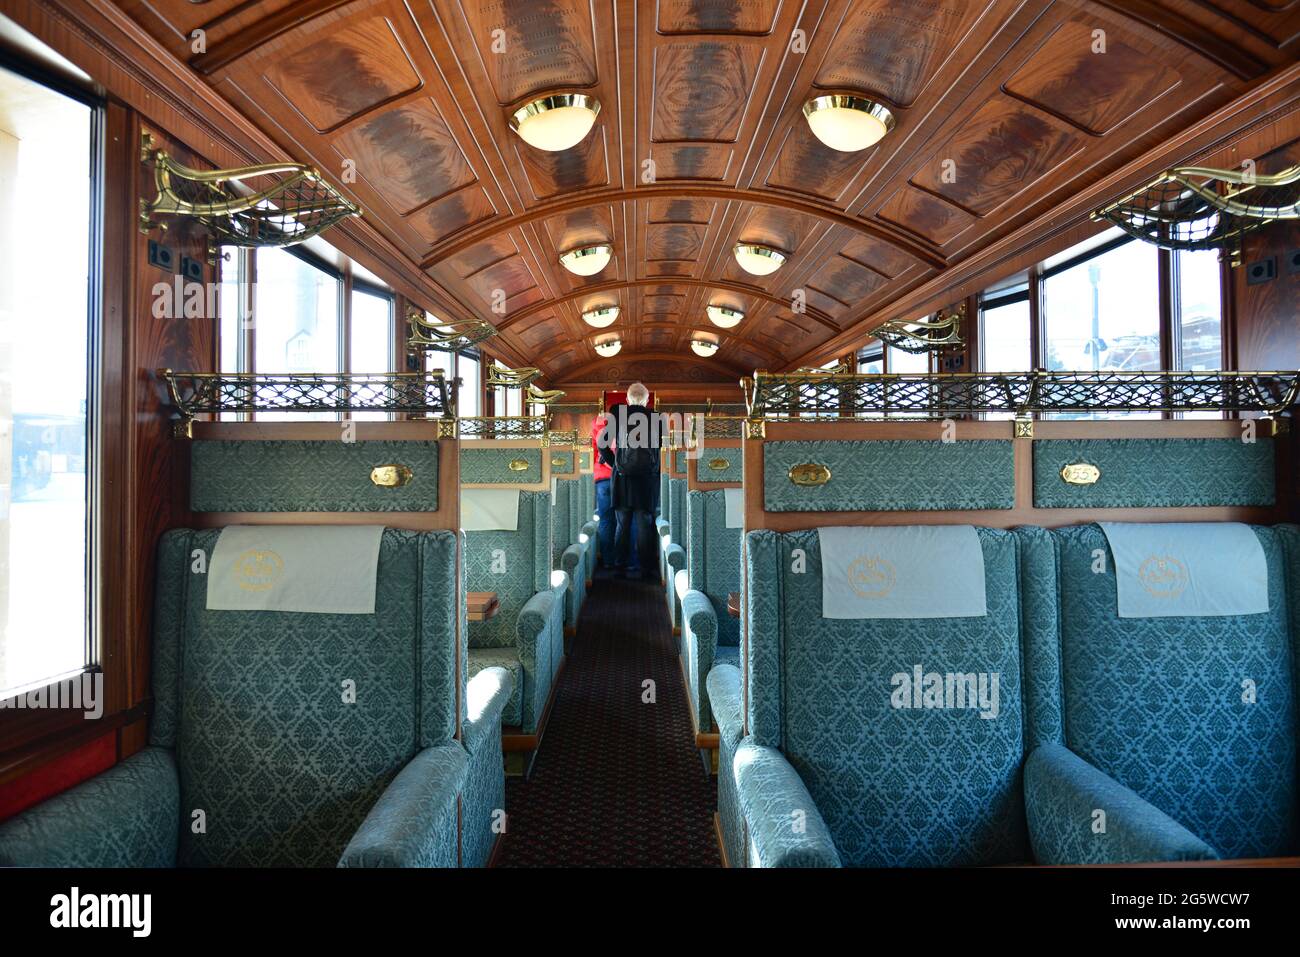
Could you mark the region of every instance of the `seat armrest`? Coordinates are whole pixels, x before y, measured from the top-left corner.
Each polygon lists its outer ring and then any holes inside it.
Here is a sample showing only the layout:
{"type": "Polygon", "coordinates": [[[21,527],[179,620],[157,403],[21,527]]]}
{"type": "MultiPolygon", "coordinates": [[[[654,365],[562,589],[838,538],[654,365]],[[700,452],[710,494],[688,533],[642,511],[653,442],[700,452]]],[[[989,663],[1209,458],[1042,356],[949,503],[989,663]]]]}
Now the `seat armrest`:
{"type": "Polygon", "coordinates": [[[687,557],[683,548],[678,544],[674,543],[667,548],[665,555],[668,566],[670,578],[675,578],[677,572],[683,570],[687,567],[687,557]]]}
{"type": "Polygon", "coordinates": [[[732,762],[740,804],[750,840],[751,865],[758,867],[841,867],[841,862],[828,828],[798,774],[779,751],[747,740],[740,745],[732,762]]]}
{"type": "Polygon", "coordinates": [[[598,522],[589,520],[581,526],[580,533],[588,535],[588,545],[595,541],[598,531],[598,522]]]}
{"type": "Polygon", "coordinates": [[[560,567],[566,574],[570,582],[576,582],[579,577],[578,569],[582,561],[584,546],[579,544],[570,544],[562,553],[560,567]]]}
{"type": "Polygon", "coordinates": [[[338,867],[456,867],[458,862],[457,800],[467,777],[468,755],[458,742],[449,742],[422,750],[398,774],[379,798],[345,849],[338,863],[338,867]]]}
{"type": "Polygon", "coordinates": [[[678,570],[673,577],[673,581],[674,591],[680,601],[691,590],[688,570],[684,568],[678,570]]]}
{"type": "Polygon", "coordinates": [[[489,740],[491,735],[500,725],[503,712],[513,693],[513,677],[507,669],[495,666],[483,669],[468,682],[466,692],[468,712],[462,735],[466,749],[472,754],[476,754],[480,745],[489,740]]]}
{"type": "Polygon", "coordinates": [[[530,649],[530,655],[536,660],[531,650],[535,648],[538,639],[549,625],[554,604],[558,600],[563,601],[562,591],[558,598],[553,588],[535,593],[524,605],[517,618],[516,631],[520,646],[521,659],[525,648],[530,649]]]}
{"type": "Polygon", "coordinates": [[[1037,862],[1046,864],[1116,863],[1218,859],[1215,850],[1172,818],[1061,744],[1052,743],[1037,747],[1026,761],[1024,776],[1025,804],[1031,845],[1037,862]]]}
{"type": "Polygon", "coordinates": [[[741,700],[742,678],[740,671],[736,666],[728,664],[717,664],[709,671],[706,684],[712,715],[719,729],[720,739],[734,748],[741,738],[743,727],[741,712],[741,700]]]}
{"type": "Polygon", "coordinates": [[[655,526],[658,539],[661,543],[665,536],[671,536],[671,525],[665,518],[659,517],[655,519],[655,526]]]}
{"type": "Polygon", "coordinates": [[[6,820],[0,827],[0,867],[176,867],[180,824],[179,779],[171,750],[149,746],[107,770],[6,820]]]}

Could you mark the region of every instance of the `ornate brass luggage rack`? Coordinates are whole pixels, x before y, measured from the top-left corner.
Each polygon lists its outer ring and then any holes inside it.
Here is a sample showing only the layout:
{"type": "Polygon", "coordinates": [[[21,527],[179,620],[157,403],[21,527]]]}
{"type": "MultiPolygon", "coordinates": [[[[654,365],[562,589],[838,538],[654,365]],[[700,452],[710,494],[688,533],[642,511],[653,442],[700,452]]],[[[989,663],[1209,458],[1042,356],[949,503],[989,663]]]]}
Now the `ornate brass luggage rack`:
{"type": "Polygon", "coordinates": [[[173,428],[179,437],[191,437],[193,417],[200,414],[234,413],[327,412],[385,412],[416,415],[440,420],[439,437],[454,436],[454,393],[440,371],[421,373],[327,374],[198,373],[161,369],[156,372],[167,384],[172,402],[181,416],[173,428]]]}
{"type": "Polygon", "coordinates": [[[140,230],[167,227],[153,217],[160,215],[187,216],[201,223],[210,231],[213,245],[259,246],[286,246],[303,242],[348,217],[361,215],[361,209],[326,182],[318,171],[301,163],[279,163],[203,172],[178,163],[163,150],[155,149],[152,134],[145,132],[142,138],[141,161],[153,165],[157,194],[152,201],[140,200],[140,230]]]}
{"type": "MultiPolygon", "coordinates": [[[[965,317],[966,307],[964,302],[947,313],[940,311],[933,320],[890,321],[875,329],[872,334],[887,344],[903,351],[914,354],[933,352],[964,344],[961,334],[961,326],[965,317]]],[[[840,367],[840,371],[847,372],[847,367],[840,367]]]]}
{"type": "Polygon", "coordinates": [[[577,428],[567,430],[555,430],[547,432],[546,443],[550,448],[565,450],[578,450],[584,446],[579,446],[579,437],[577,428]]]}
{"type": "Polygon", "coordinates": [[[460,437],[465,438],[510,439],[542,439],[545,446],[547,437],[547,418],[543,416],[473,416],[458,418],[460,437]]]}
{"type": "Polygon", "coordinates": [[[703,418],[702,434],[704,439],[719,438],[739,438],[743,436],[744,423],[747,417],[743,415],[715,415],[705,414],[703,418]]]}
{"type": "Polygon", "coordinates": [[[543,390],[534,383],[541,375],[541,370],[534,367],[525,367],[511,370],[494,363],[489,367],[486,383],[487,387],[514,388],[522,390],[528,401],[548,407],[567,393],[561,390],[543,390]]]}
{"type": "Polygon", "coordinates": [[[1134,193],[1092,212],[1092,220],[1108,220],[1135,237],[1166,248],[1191,250],[1220,249],[1234,266],[1240,263],[1241,237],[1276,219],[1300,219],[1300,165],[1267,176],[1248,169],[1227,170],[1196,167],[1179,167],[1168,170],[1134,193]]]}
{"type": "Polygon", "coordinates": [[[954,373],[944,374],[773,374],[759,370],[752,379],[742,379],[749,411],[748,435],[761,437],[763,421],[842,421],[846,418],[876,419],[905,413],[909,418],[942,418],[988,412],[1013,413],[1017,422],[1017,435],[1031,435],[1033,413],[1240,411],[1275,417],[1294,406],[1300,393],[1300,372],[1111,372],[954,373]]]}
{"type": "Polygon", "coordinates": [[[449,321],[429,321],[421,310],[411,307],[406,314],[410,331],[407,341],[409,353],[416,354],[429,350],[455,352],[470,348],[496,335],[498,330],[489,323],[476,319],[449,321]]]}

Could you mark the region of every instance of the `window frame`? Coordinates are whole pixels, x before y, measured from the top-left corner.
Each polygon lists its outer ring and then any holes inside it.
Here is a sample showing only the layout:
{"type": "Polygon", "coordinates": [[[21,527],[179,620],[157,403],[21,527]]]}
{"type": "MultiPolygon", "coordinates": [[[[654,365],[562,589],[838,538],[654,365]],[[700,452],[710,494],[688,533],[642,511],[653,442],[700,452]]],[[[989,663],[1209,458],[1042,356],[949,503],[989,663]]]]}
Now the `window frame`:
{"type": "Polygon", "coordinates": [[[121,245],[107,242],[130,203],[131,181],[115,176],[122,164],[119,134],[131,124],[125,109],[89,86],[0,47],[0,68],[86,106],[90,111],[89,197],[86,308],[88,342],[86,368],[85,622],[82,665],[22,694],[88,674],[103,674],[100,718],[88,722],[80,711],[60,708],[0,710],[0,783],[11,781],[56,757],[96,740],[144,716],[145,704],[130,705],[128,656],[132,653],[132,639],[116,628],[122,597],[106,593],[104,567],[127,553],[122,530],[103,520],[119,504],[131,466],[119,452],[126,442],[127,419],[116,412],[124,385],[120,372],[105,361],[129,322],[130,311],[121,277],[129,275],[130,255],[121,245]]]}

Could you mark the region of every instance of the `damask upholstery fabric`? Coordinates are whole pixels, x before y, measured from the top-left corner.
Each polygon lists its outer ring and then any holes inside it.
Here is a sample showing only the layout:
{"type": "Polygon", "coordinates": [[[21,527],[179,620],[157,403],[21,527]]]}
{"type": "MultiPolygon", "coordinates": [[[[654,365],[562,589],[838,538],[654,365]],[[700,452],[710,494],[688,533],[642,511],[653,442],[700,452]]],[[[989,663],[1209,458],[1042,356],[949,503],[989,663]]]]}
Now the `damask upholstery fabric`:
{"type": "Polygon", "coordinates": [[[584,545],[574,544],[565,549],[561,557],[560,569],[568,575],[568,585],[565,591],[565,628],[576,628],[578,617],[586,596],[586,579],[584,566],[584,545]]]}
{"type": "Polygon", "coordinates": [[[757,867],[840,867],[841,860],[830,830],[799,774],[778,750],[746,740],[739,745],[732,763],[740,805],[745,819],[749,853],[757,867]]]}
{"type": "Polygon", "coordinates": [[[691,490],[688,495],[687,553],[691,587],[704,593],[712,603],[717,616],[719,645],[736,645],[739,641],[739,622],[726,611],[729,593],[740,591],[740,567],[741,529],[727,527],[725,493],[720,489],[707,491],[691,490]]]}
{"type": "Polygon", "coordinates": [[[191,442],[191,509],[198,512],[268,512],[437,511],[438,505],[439,466],[437,441],[310,441],[198,440],[191,442]],[[373,467],[390,464],[402,464],[413,472],[408,484],[395,488],[375,486],[370,477],[373,467]]]}
{"type": "Polygon", "coordinates": [[[575,454],[572,450],[567,451],[563,450],[551,449],[549,453],[551,464],[551,471],[557,473],[570,473],[575,471],[575,454]]]}
{"type": "Polygon", "coordinates": [[[741,694],[742,690],[742,677],[740,671],[732,665],[715,665],[707,677],[707,691],[711,709],[719,731],[718,787],[717,805],[723,845],[730,867],[745,867],[747,842],[744,832],[744,821],[736,788],[733,762],[743,734],[741,694]]]}
{"type": "Polygon", "coordinates": [[[1041,864],[1091,864],[1216,859],[1214,850],[1176,821],[1059,744],[1047,744],[1033,750],[1025,765],[1026,812],[1034,859],[1041,864]]]}
{"type": "Polygon", "coordinates": [[[572,500],[569,489],[571,482],[562,479],[556,481],[556,492],[551,509],[551,568],[560,568],[562,552],[577,539],[570,534],[572,500]]]}
{"type": "Polygon", "coordinates": [[[500,815],[505,809],[505,779],[501,745],[503,709],[514,693],[513,678],[504,668],[492,667],[479,672],[468,686],[469,717],[464,726],[462,740],[469,757],[467,780],[462,800],[461,819],[461,867],[482,867],[486,865],[499,834],[500,815]]]}
{"type": "Polygon", "coordinates": [[[710,445],[706,442],[697,461],[697,477],[700,482],[738,483],[743,481],[743,450],[739,447],[723,447],[710,445]],[[722,466],[715,469],[715,465],[722,466]]]}
{"type": "Polygon", "coordinates": [[[667,568],[665,580],[665,586],[671,625],[680,630],[681,626],[681,602],[676,585],[678,573],[687,570],[687,558],[685,550],[679,544],[671,544],[665,552],[665,561],[667,568]]]}
{"type": "Polygon", "coordinates": [[[180,820],[179,784],[173,754],[165,748],[148,747],[109,769],[49,799],[0,824],[0,867],[64,867],[87,868],[130,867],[173,867],[176,863],[180,820]]]}
{"type": "Polygon", "coordinates": [[[1271,506],[1275,500],[1274,440],[1262,437],[1252,443],[1236,438],[1075,439],[1036,440],[1033,445],[1034,503],[1039,508],[1169,507],[1190,506],[1271,506]],[[1091,486],[1065,483],[1060,472],[1065,465],[1085,462],[1099,468],[1101,477],[1091,486]]]}
{"type": "MultiPolygon", "coordinates": [[[[686,451],[673,451],[673,472],[684,476],[686,472],[686,451]]],[[[684,477],[681,481],[685,481],[684,477]]]]}
{"type": "MultiPolygon", "coordinates": [[[[155,696],[161,711],[176,714],[175,735],[183,824],[178,860],[182,865],[321,866],[335,863],[344,845],[387,786],[418,750],[449,741],[456,731],[456,533],[387,529],[381,542],[374,616],[208,611],[204,606],[205,583],[188,551],[183,554],[185,604],[181,629],[156,631],[157,661],[172,661],[180,680],[173,682],[170,665],[158,670],[155,696]],[[206,831],[188,826],[194,811],[202,810],[206,831]]],[[[209,560],[219,529],[172,533],[209,560]]],[[[174,542],[167,542],[162,554],[175,554],[174,542]]],[[[163,571],[160,584],[174,576],[163,571]]]]}
{"type": "Polygon", "coordinates": [[[660,497],[659,506],[657,512],[660,517],[666,517],[668,506],[668,490],[669,474],[667,470],[661,470],[660,475],[660,497]]]}
{"type": "Polygon", "coordinates": [[[683,478],[669,478],[669,510],[666,518],[672,529],[673,541],[684,546],[686,542],[686,531],[689,520],[686,501],[687,491],[687,480],[683,478]]]}
{"type": "Polygon", "coordinates": [[[472,447],[463,445],[460,450],[460,480],[462,485],[506,484],[511,485],[534,484],[543,481],[542,457],[544,450],[536,447],[472,447]],[[513,471],[508,467],[514,460],[523,460],[528,466],[520,471],[513,471]]]}
{"type": "Polygon", "coordinates": [[[1105,535],[1095,524],[1053,530],[1059,579],[1065,746],[1200,837],[1225,859],[1295,853],[1297,820],[1295,649],[1290,628],[1282,531],[1255,526],[1269,569],[1269,613],[1232,617],[1164,618],[1118,618],[1115,575],[1105,535]]]}
{"type": "Polygon", "coordinates": [[[523,676],[521,727],[524,733],[535,733],[551,691],[551,681],[558,668],[558,656],[563,654],[564,588],[548,589],[532,596],[519,612],[516,628],[516,645],[523,676]]]}
{"type": "Polygon", "coordinates": [[[681,600],[682,623],[681,630],[681,658],[693,718],[698,731],[705,734],[711,731],[713,718],[709,705],[706,682],[714,661],[718,627],[717,617],[708,596],[697,590],[689,590],[681,600]]]}
{"type": "Polygon", "coordinates": [[[468,759],[464,749],[455,741],[422,750],[399,772],[372,807],[337,861],[338,867],[456,867],[459,861],[458,847],[457,796],[464,787],[467,775],[468,759]]]}
{"type": "Polygon", "coordinates": [[[749,730],[757,743],[780,749],[808,788],[832,835],[843,863],[850,866],[995,864],[1026,860],[1028,852],[1021,777],[1025,733],[1015,537],[1009,532],[978,528],[987,576],[988,612],[985,618],[826,620],[821,617],[820,554],[816,529],[790,533],[754,532],[747,537],[749,730]],[[940,675],[981,675],[999,680],[996,718],[974,707],[904,708],[896,696],[898,675],[908,676],[916,667],[940,675]]]}
{"type": "Polygon", "coordinates": [[[521,726],[523,722],[522,713],[522,703],[524,687],[524,671],[514,648],[470,648],[468,658],[468,676],[471,682],[482,672],[488,669],[498,668],[506,671],[511,677],[510,693],[502,707],[501,719],[503,724],[513,727],[521,726]]]}
{"type": "Polygon", "coordinates": [[[549,590],[552,565],[550,524],[550,492],[520,492],[518,531],[486,531],[465,533],[468,590],[496,592],[500,604],[497,614],[487,621],[470,623],[471,647],[510,647],[514,645],[518,613],[528,599],[538,591],[549,590]]]}
{"type": "Polygon", "coordinates": [[[1060,615],[1057,592],[1056,548],[1051,533],[1045,528],[1025,526],[1014,530],[1019,551],[1019,579],[1021,610],[1021,634],[1025,660],[1025,693],[1027,749],[1064,741],[1061,692],[1060,642],[1060,615]]]}
{"type": "Polygon", "coordinates": [[[726,664],[739,668],[740,658],[740,650],[739,646],[719,646],[715,649],[714,660],[715,666],[722,664],[726,664]]]}
{"type": "Polygon", "coordinates": [[[764,443],[763,467],[764,499],[766,511],[854,511],[1008,509],[1014,507],[1014,460],[1011,440],[979,440],[951,442],[907,440],[820,440],[816,441],[774,441],[764,443]],[[830,468],[831,480],[817,487],[796,486],[788,474],[793,465],[817,463],[830,468]]]}

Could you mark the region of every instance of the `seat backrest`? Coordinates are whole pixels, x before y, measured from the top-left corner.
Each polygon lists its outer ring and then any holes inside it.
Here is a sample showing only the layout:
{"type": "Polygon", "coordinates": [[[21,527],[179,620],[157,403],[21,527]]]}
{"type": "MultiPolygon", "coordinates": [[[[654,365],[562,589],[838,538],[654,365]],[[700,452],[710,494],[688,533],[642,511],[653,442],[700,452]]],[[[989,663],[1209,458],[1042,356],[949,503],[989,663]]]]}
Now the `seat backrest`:
{"type": "Polygon", "coordinates": [[[385,529],[379,549],[375,614],[322,614],[207,610],[207,575],[194,572],[200,552],[209,563],[221,530],[173,530],[162,537],[158,559],[151,744],[175,749],[180,785],[180,865],[332,866],[386,786],[420,749],[453,739],[464,711],[457,619],[457,533],[385,529]]]}
{"type": "Polygon", "coordinates": [[[1286,594],[1300,585],[1300,536],[1296,527],[1252,527],[1263,548],[1268,570],[1268,612],[1253,615],[1190,617],[1118,617],[1115,565],[1104,530],[1091,524],[1053,530],[1019,530],[1028,539],[1049,535],[1054,549],[1041,549],[1024,574],[1055,585],[1060,611],[1058,621],[1063,693],[1059,736],[1070,749],[1140,795],[1214,847],[1224,858],[1261,857],[1296,852],[1297,830],[1296,594],[1286,594]]]}
{"type": "MultiPolygon", "coordinates": [[[[753,531],[746,537],[748,634],[746,727],[759,743],[779,748],[801,776],[830,830],[842,860],[848,866],[990,865],[1029,859],[1022,791],[1026,709],[1024,705],[1015,537],[1008,531],[977,529],[985,566],[987,613],[984,617],[909,619],[823,619],[821,553],[816,529],[794,532],[753,531]],[[928,684],[932,673],[944,684],[944,707],[917,707],[906,693],[918,667],[928,684]],[[990,708],[962,699],[959,687],[981,687],[990,708]]],[[[936,569],[935,588],[943,588],[943,569],[936,569]]]]}
{"type": "Polygon", "coordinates": [[[514,647],[516,640],[516,621],[520,610],[532,595],[550,588],[553,553],[551,535],[551,509],[549,492],[520,491],[517,530],[469,531],[465,533],[468,591],[495,591],[499,602],[498,612],[486,621],[470,623],[469,643],[471,647],[514,647]]]}
{"type": "Polygon", "coordinates": [[[575,481],[568,479],[554,479],[553,483],[555,491],[551,504],[551,568],[556,569],[561,568],[561,556],[564,550],[577,539],[571,533],[572,491],[575,481]]]}
{"type": "Polygon", "coordinates": [[[718,617],[718,644],[735,646],[739,644],[739,621],[731,616],[727,609],[729,594],[740,590],[741,529],[726,527],[726,502],[724,489],[707,490],[692,490],[687,493],[688,513],[685,532],[690,586],[708,596],[718,617]]]}

